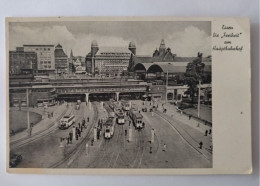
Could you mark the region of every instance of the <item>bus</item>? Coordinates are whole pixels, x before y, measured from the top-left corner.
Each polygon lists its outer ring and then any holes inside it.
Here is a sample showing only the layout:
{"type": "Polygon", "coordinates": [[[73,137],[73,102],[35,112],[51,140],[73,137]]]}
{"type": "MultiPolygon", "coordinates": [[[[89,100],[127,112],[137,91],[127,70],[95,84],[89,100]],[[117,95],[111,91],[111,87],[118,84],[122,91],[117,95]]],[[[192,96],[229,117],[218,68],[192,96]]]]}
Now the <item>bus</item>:
{"type": "Polygon", "coordinates": [[[73,115],[69,115],[71,116],[67,115],[63,117],[60,121],[60,123],[58,127],[60,128],[58,129],[65,130],[63,129],[68,129],[74,122],[75,124],[75,116],[73,115]]]}

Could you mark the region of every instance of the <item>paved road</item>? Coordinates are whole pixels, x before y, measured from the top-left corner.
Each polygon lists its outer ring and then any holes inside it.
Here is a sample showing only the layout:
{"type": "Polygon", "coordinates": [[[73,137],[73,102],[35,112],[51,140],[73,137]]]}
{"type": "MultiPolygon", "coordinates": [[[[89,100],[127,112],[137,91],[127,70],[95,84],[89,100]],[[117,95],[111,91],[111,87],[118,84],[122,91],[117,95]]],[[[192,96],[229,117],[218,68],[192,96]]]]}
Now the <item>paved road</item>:
{"type": "MultiPolygon", "coordinates": [[[[66,149],[64,148],[60,148],[60,138],[64,138],[68,136],[69,131],[71,130],[72,126],[68,129],[64,130],[60,130],[56,128],[50,133],[46,136],[42,138],[40,138],[30,143],[16,149],[15,148],[15,153],[17,154],[21,154],[23,157],[23,161],[16,167],[31,168],[47,168],[51,166],[58,161],[59,161],[63,158],[66,151],[66,149]]],[[[81,110],[77,110],[76,111],[74,106],[70,106],[68,109],[71,113],[75,115],[76,121],[74,125],[75,125],[83,119],[83,116],[87,109],[85,103],[82,103],[80,109],[81,110]]]]}
{"type": "MultiPolygon", "coordinates": [[[[152,115],[152,112],[141,112],[144,117],[145,127],[141,130],[135,130],[134,126],[129,124],[130,118],[126,117],[126,123],[122,125],[115,124],[115,132],[113,138],[109,140],[105,140],[103,136],[91,146],[90,140],[93,138],[93,127],[97,125],[97,121],[102,118],[106,118],[107,114],[99,103],[93,103],[93,108],[91,109],[83,103],[78,111],[71,107],[72,112],[76,117],[77,122],[82,120],[83,117],[91,116],[91,120],[88,127],[85,131],[82,141],[60,148],[60,137],[67,137],[69,130],[56,130],[48,136],[17,149],[16,153],[23,155],[24,159],[17,167],[33,167],[31,168],[50,167],[67,168],[207,168],[212,167],[212,159],[207,156],[189,141],[185,137],[174,125],[178,126],[183,124],[178,120],[171,120],[172,124],[164,118],[167,116],[160,113],[152,115]],[[155,135],[154,142],[150,144],[151,138],[151,130],[155,129],[155,135]],[[73,155],[66,160],[66,154],[72,149],[75,149],[73,155]],[[129,142],[129,131],[132,130],[132,137],[129,142]],[[163,151],[165,143],[167,151],[163,151]],[[62,161],[56,167],[55,163],[62,161]],[[127,129],[127,135],[124,134],[127,129]],[[86,143],[89,146],[86,148],[86,143]]],[[[193,127],[186,126],[182,129],[194,139],[198,136],[203,137],[202,133],[197,131],[193,127]]],[[[142,109],[142,101],[133,101],[132,105],[142,109]]],[[[210,140],[209,136],[204,140],[210,140]]]]}
{"type": "MultiPolygon", "coordinates": [[[[136,131],[132,125],[130,127],[132,131],[133,135],[132,141],[128,142],[128,135],[125,137],[125,130],[127,129],[129,134],[128,120],[125,125],[120,125],[116,124],[115,129],[115,134],[111,140],[107,141],[102,137],[99,141],[94,143],[94,146],[88,146],[88,151],[83,151],[70,167],[77,168],[201,168],[199,167],[207,168],[212,166],[212,160],[206,157],[187,142],[167,121],[158,115],[152,116],[150,112],[142,113],[144,117],[144,121],[146,124],[144,129],[136,131]],[[150,144],[151,136],[151,129],[154,128],[156,134],[154,143],[150,144]],[[163,151],[164,144],[166,144],[166,151],[163,151]],[[153,150],[150,153],[150,148],[153,150]]],[[[140,108],[141,108],[141,102],[135,101],[132,103],[140,108]]]]}

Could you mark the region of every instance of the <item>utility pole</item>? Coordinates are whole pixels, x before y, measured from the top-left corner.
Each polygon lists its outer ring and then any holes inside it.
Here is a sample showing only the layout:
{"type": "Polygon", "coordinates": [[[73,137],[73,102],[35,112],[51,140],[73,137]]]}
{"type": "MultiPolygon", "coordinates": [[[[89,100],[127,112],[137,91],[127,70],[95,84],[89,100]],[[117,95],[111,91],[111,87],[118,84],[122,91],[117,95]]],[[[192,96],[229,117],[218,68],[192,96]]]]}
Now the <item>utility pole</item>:
{"type": "Polygon", "coordinates": [[[201,80],[199,80],[199,84],[198,97],[198,119],[200,116],[200,92],[201,84],[201,80]]]}
{"type": "Polygon", "coordinates": [[[27,112],[27,127],[29,131],[31,127],[30,123],[29,112],[29,90],[27,87],[26,91],[26,95],[27,107],[28,107],[27,112]]]}
{"type": "Polygon", "coordinates": [[[167,71],[166,80],[166,84],[165,97],[165,103],[167,103],[167,94],[168,80],[168,68],[167,71]]]}

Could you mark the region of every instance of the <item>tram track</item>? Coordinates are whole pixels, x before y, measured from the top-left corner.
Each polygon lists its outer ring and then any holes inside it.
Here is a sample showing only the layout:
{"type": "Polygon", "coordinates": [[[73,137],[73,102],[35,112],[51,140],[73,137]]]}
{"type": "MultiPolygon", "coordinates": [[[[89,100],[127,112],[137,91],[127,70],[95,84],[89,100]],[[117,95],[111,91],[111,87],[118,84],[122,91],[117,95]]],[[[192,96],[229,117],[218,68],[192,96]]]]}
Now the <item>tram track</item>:
{"type": "MultiPolygon", "coordinates": [[[[185,142],[197,152],[203,156],[203,157],[209,161],[210,161],[210,157],[209,157],[195,147],[194,146],[199,146],[199,142],[192,137],[187,131],[177,124],[175,125],[170,121],[169,120],[169,119],[165,117],[157,111],[157,112],[154,113],[156,114],[167,122],[180,136],[185,142]],[[197,144],[195,145],[191,142],[193,141],[197,144]],[[192,139],[191,140],[191,141],[187,139],[188,138],[192,139]],[[187,135],[185,138],[185,134],[187,135]],[[176,126],[177,125],[179,126],[176,126]]],[[[175,123],[179,122],[173,119],[175,123]]],[[[209,153],[210,155],[212,154],[210,153],[209,153]]],[[[204,149],[206,150],[205,147],[204,149]]]]}
{"type": "Polygon", "coordinates": [[[87,132],[85,136],[77,145],[77,146],[67,153],[66,152],[66,156],[61,160],[57,162],[50,166],[50,168],[55,168],[59,167],[66,168],[64,167],[68,168],[71,167],[71,166],[75,160],[84,150],[86,142],[88,142],[93,136],[93,129],[95,125],[96,122],[97,124],[98,116],[98,110],[95,102],[93,105],[94,115],[94,117],[91,125],[88,125],[87,132]],[[65,164],[67,165],[63,166],[61,166],[65,164]]]}
{"type": "MultiPolygon", "coordinates": [[[[66,114],[68,110],[65,109],[62,113],[56,120],[52,122],[44,129],[35,133],[30,137],[25,137],[21,139],[17,140],[14,141],[10,143],[11,150],[12,149],[16,149],[31,143],[41,139],[42,138],[47,136],[51,134],[57,130],[58,129],[57,122],[66,114]]],[[[69,113],[70,114],[72,113],[73,109],[71,109],[69,113]]]]}

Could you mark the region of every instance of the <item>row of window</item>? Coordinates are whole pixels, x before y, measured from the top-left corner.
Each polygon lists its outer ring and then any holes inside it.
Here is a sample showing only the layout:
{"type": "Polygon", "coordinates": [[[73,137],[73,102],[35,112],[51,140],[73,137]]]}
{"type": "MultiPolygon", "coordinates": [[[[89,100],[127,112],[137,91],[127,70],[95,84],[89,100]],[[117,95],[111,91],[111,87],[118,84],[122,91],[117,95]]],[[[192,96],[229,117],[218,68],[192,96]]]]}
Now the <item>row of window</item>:
{"type": "Polygon", "coordinates": [[[50,48],[36,48],[37,52],[39,50],[41,50],[48,51],[46,50],[50,51],[50,48]]]}
{"type": "Polygon", "coordinates": [[[48,64],[46,63],[51,64],[51,61],[40,61],[41,64],[48,64]]]}

